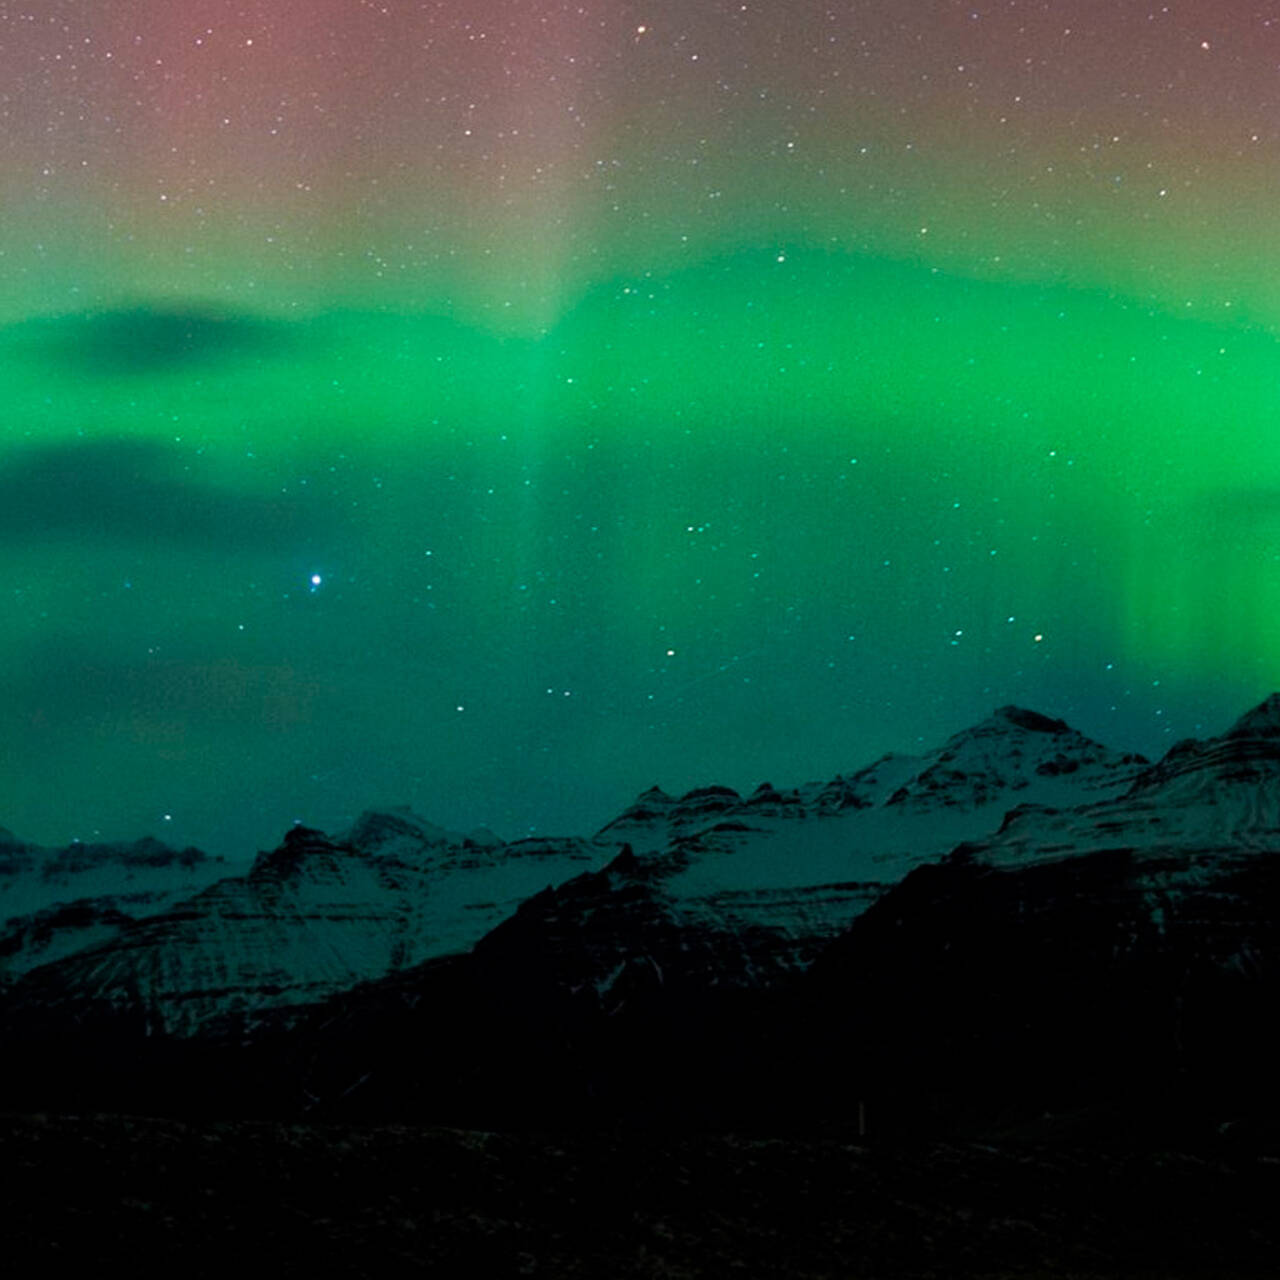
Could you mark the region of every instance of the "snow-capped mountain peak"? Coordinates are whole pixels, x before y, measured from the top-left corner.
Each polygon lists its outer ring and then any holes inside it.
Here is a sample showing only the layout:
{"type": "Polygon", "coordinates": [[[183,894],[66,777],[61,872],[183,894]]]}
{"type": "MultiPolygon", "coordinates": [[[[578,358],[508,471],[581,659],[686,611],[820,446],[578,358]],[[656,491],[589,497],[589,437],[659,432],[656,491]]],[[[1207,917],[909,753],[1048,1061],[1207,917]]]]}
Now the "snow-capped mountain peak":
{"type": "Polygon", "coordinates": [[[364,813],[349,832],[337,838],[299,824],[288,831],[278,848],[259,854],[248,874],[230,876],[165,911],[126,925],[110,938],[28,976],[44,1000],[80,999],[135,1013],[156,1031],[187,1036],[240,1017],[250,1024],[263,1010],[320,998],[435,957],[466,950],[534,893],[605,862],[608,851],[580,839],[528,840],[506,845],[446,831],[403,808],[364,813]]]}
{"type": "MultiPolygon", "coordinates": [[[[339,836],[296,826],[276,849],[260,855],[248,875],[230,876],[168,912],[117,931],[121,936],[61,961],[45,978],[97,1000],[141,999],[153,1026],[186,1035],[236,1014],[313,999],[430,959],[465,951],[527,901],[552,886],[574,887],[557,912],[583,921],[617,894],[686,939],[694,934],[761,941],[743,951],[743,973],[801,966],[906,873],[970,841],[999,846],[993,857],[1017,859],[1116,839],[1097,825],[1103,811],[1126,828],[1147,824],[1151,805],[1173,806],[1164,823],[1199,826],[1206,810],[1194,793],[1179,797],[1167,790],[1178,775],[1217,778],[1251,760],[1280,774],[1280,736],[1269,730],[1280,709],[1276,698],[1220,739],[1175,750],[1158,766],[1098,744],[1056,718],[1008,705],[923,755],[888,755],[853,773],[789,788],[766,783],[747,793],[713,784],[675,796],[653,786],[591,840],[523,840],[505,844],[484,830],[469,836],[440,827],[406,808],[368,810],[339,836]],[[1159,800],[1140,796],[1143,787],[1160,791],[1159,800]]],[[[615,964],[618,941],[611,936],[599,948],[600,963],[615,964]]],[[[136,857],[163,857],[148,845],[136,857]]]]}
{"type": "MultiPolygon", "coordinates": [[[[1010,808],[1027,803],[1068,806],[1124,793],[1146,762],[1141,756],[1109,750],[1053,718],[1018,707],[1005,707],[923,756],[890,754],[855,772],[787,789],[766,782],[744,795],[726,786],[705,786],[675,797],[653,786],[596,836],[596,842],[624,850],[606,868],[562,887],[536,905],[551,919],[603,920],[619,895],[643,918],[659,917],[688,944],[667,948],[657,963],[666,970],[695,954],[706,939],[755,938],[742,963],[756,978],[770,970],[803,968],[810,958],[912,868],[942,858],[959,844],[997,831],[1010,808]]],[[[600,982],[631,954],[622,943],[599,947],[591,963],[600,982]]]]}
{"type": "Polygon", "coordinates": [[[28,843],[0,829],[0,923],[12,917],[45,910],[55,905],[89,897],[132,898],[139,907],[154,897],[157,901],[200,889],[234,869],[219,858],[213,858],[194,848],[175,850],[150,835],[132,842],[75,842],[62,848],[47,848],[28,843]]]}
{"type": "Polygon", "coordinates": [[[417,847],[462,844],[467,838],[461,834],[449,831],[419,816],[408,805],[389,808],[364,810],[350,829],[340,837],[342,842],[366,852],[381,852],[394,843],[407,840],[417,847]]]}
{"type": "Polygon", "coordinates": [[[1055,734],[1069,734],[1073,732],[1070,727],[1064,720],[1047,716],[1033,710],[1010,704],[997,709],[987,723],[1003,723],[1032,732],[1055,734]]]}
{"type": "Polygon", "coordinates": [[[1254,826],[1272,826],[1280,820],[1280,694],[1273,695],[1236,721],[1224,734],[1203,740],[1187,738],[1173,745],[1163,758],[1136,778],[1131,794],[1136,798],[1158,792],[1163,802],[1184,807],[1190,804],[1219,808],[1224,804],[1244,804],[1248,810],[1240,819],[1254,826]],[[1265,781],[1270,784],[1254,797],[1255,785],[1265,781]],[[1272,818],[1261,824],[1263,814],[1273,814],[1272,818]],[[1247,790],[1249,799],[1241,799],[1247,790]]]}
{"type": "Polygon", "coordinates": [[[154,915],[231,873],[235,868],[194,848],[176,850],[149,836],[129,843],[74,843],[57,850],[28,843],[0,828],[0,985],[33,967],[116,937],[133,921],[154,915]]]}
{"type": "Polygon", "coordinates": [[[1139,857],[1235,857],[1280,847],[1280,695],[1273,695],[1240,719],[1223,734],[1203,740],[1187,738],[1173,745],[1159,761],[1142,770],[1124,793],[1051,811],[1032,805],[1013,811],[997,836],[974,846],[972,851],[993,865],[1008,866],[1066,859],[1101,850],[1122,850],[1139,857]]]}
{"type": "Polygon", "coordinates": [[[1086,737],[1064,722],[1024,708],[1005,706],[974,726],[956,734],[926,760],[920,771],[889,798],[890,805],[907,802],[928,807],[977,807],[1006,798],[1006,808],[1025,801],[1053,802],[1063,780],[1070,779],[1069,790],[1080,800],[1087,791],[1110,792],[1130,780],[1146,762],[1142,756],[1112,750],[1086,737]]]}
{"type": "MultiPolygon", "coordinates": [[[[859,811],[891,809],[898,815],[943,812],[975,812],[994,805],[998,812],[977,820],[981,830],[993,829],[1005,811],[1020,802],[1070,803],[1122,792],[1149,762],[1138,754],[1115,751],[1088,738],[1064,722],[1024,708],[1006,705],[975,725],[952,736],[941,747],[920,756],[891,753],[855,772],[789,789],[763,783],[746,796],[727,786],[705,786],[674,797],[656,785],[643,792],[624,812],[597,833],[597,841],[632,844],[638,853],[659,851],[674,843],[705,837],[709,832],[753,829],[815,818],[847,817],[859,811]]],[[[976,825],[969,820],[956,829],[955,841],[976,825]]],[[[951,837],[938,832],[943,845],[951,837]]]]}

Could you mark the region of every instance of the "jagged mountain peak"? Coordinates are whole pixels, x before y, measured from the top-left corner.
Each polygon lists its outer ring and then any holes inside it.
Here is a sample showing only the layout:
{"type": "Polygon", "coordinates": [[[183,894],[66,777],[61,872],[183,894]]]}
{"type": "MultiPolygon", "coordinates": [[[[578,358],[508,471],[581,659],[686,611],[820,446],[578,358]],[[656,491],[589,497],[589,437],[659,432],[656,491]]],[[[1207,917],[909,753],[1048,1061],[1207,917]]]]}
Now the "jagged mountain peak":
{"type": "Polygon", "coordinates": [[[939,750],[924,758],[923,767],[891,796],[889,804],[899,804],[909,799],[917,802],[974,805],[1072,775],[1086,788],[1112,790],[1133,777],[1147,759],[1135,753],[1115,751],[1087,737],[1062,720],[1013,705],[1001,707],[983,721],[952,736],[939,750]]]}
{"type": "MultiPolygon", "coordinates": [[[[100,877],[106,883],[135,875],[172,869],[181,876],[196,869],[208,877],[226,873],[224,859],[209,856],[193,846],[179,850],[150,835],[130,842],[74,842],[62,848],[48,848],[29,843],[0,828],[0,846],[5,858],[3,870],[8,883],[0,882],[0,900],[14,887],[11,879],[24,876],[45,882],[51,892],[64,888],[68,878],[100,877]]],[[[45,906],[68,899],[46,894],[45,906]]]]}
{"type": "Polygon", "coordinates": [[[1006,705],[999,708],[983,720],[954,734],[931,756],[936,763],[967,768],[979,766],[984,770],[995,767],[1002,771],[1011,766],[1017,773],[1029,768],[1041,772],[1067,772],[1080,765],[1113,762],[1118,765],[1146,764],[1146,759],[1135,754],[1115,751],[1091,739],[1062,720],[1017,705],[1006,705]],[[1038,767],[1049,761],[1047,770],[1038,767]]]}
{"type": "Polygon", "coordinates": [[[1145,771],[1134,781],[1131,796],[1148,798],[1158,792],[1166,803],[1184,807],[1192,804],[1213,809],[1225,805],[1240,810],[1232,824],[1260,831],[1280,826],[1280,802],[1277,798],[1276,783],[1280,778],[1280,694],[1274,694],[1238,719],[1224,734],[1204,739],[1187,738],[1175,743],[1158,762],[1145,771]]]}
{"type": "Polygon", "coordinates": [[[985,718],[953,735],[948,741],[944,750],[960,743],[976,740],[993,740],[1001,741],[1024,738],[1032,734],[1047,747],[1050,739],[1068,738],[1088,742],[1086,738],[1064,720],[1052,717],[1031,709],[1010,704],[998,708],[985,718]]]}
{"type": "Polygon", "coordinates": [[[1238,719],[1225,736],[1229,738],[1254,737],[1280,737],[1280,692],[1274,692],[1260,703],[1238,719]]]}
{"type": "Polygon", "coordinates": [[[416,865],[434,861],[453,850],[503,845],[496,837],[478,841],[440,827],[418,816],[406,807],[365,810],[349,829],[334,835],[298,823],[287,830],[277,848],[259,853],[253,865],[253,872],[259,875],[267,871],[292,877],[304,863],[314,860],[346,859],[369,864],[388,862],[409,857],[416,865]]]}
{"type": "Polygon", "coordinates": [[[0,985],[41,964],[117,937],[130,923],[159,914],[231,873],[233,867],[192,847],[177,850],[150,836],[129,843],[74,843],[62,848],[45,848],[11,836],[0,838],[0,985]]]}
{"type": "Polygon", "coordinates": [[[1137,753],[1114,751],[1072,728],[1067,722],[1024,707],[1006,705],[922,755],[889,754],[857,772],[792,788],[779,788],[767,782],[744,794],[726,786],[705,786],[674,796],[654,785],[594,837],[601,842],[630,841],[637,850],[656,849],[712,832],[749,831],[778,820],[787,827],[802,819],[836,817],[857,810],[888,809],[899,815],[905,812],[976,811],[995,805],[1027,802],[1057,803],[1096,798],[1125,789],[1149,762],[1137,753]]]}
{"type": "Polygon", "coordinates": [[[334,841],[324,832],[299,823],[288,829],[276,848],[259,852],[252,865],[249,873],[252,878],[272,875],[287,878],[295,874],[300,864],[305,860],[318,856],[352,852],[349,846],[334,841]]]}
{"type": "Polygon", "coordinates": [[[998,708],[993,714],[992,719],[998,722],[1003,721],[1015,727],[1039,733],[1060,734],[1072,732],[1071,727],[1063,720],[1050,717],[1036,711],[1011,704],[998,708]]]}
{"type": "MultiPolygon", "coordinates": [[[[500,841],[487,833],[457,834],[427,821],[407,807],[370,809],[337,836],[298,825],[246,875],[229,876],[142,920],[98,910],[59,924],[58,950],[37,946],[43,918],[13,936],[44,972],[30,991],[63,990],[115,1008],[128,999],[159,1029],[182,1035],[256,1018],[263,1009],[304,1003],[417,964],[467,952],[524,904],[523,926],[537,918],[582,961],[575,983],[615,1010],[644,973],[677,984],[706,971],[746,985],[762,974],[797,970],[906,873],[968,843],[983,860],[1002,867],[1110,850],[1196,851],[1260,847],[1280,830],[1275,787],[1252,786],[1280,773],[1280,698],[1275,696],[1236,724],[1256,736],[1219,738],[1143,772],[1148,790],[1132,788],[1140,758],[1103,747],[1056,718],[1010,704],[922,755],[888,755],[854,774],[786,789],[764,782],[753,790],[708,785],[674,795],[652,786],[593,840],[500,841]]],[[[157,857],[161,847],[140,841],[138,859],[157,857]]]]}
{"type": "Polygon", "coordinates": [[[613,837],[631,827],[668,819],[677,804],[677,799],[655,785],[642,792],[630,806],[597,833],[597,839],[613,837]]]}
{"type": "MultiPolygon", "coordinates": [[[[303,1003],[436,957],[466,951],[532,894],[604,863],[608,852],[583,840],[564,838],[504,844],[495,838],[455,835],[402,809],[365,812],[350,833],[336,836],[299,824],[288,830],[276,849],[260,853],[247,873],[229,876],[142,920],[104,927],[96,918],[80,929],[95,944],[40,966],[42,988],[145,1019],[151,1029],[186,1036],[256,1018],[265,1009],[303,1003]]],[[[27,931],[16,940],[33,952],[27,931]]]]}
{"type": "Polygon", "coordinates": [[[994,865],[1016,865],[1076,858],[1087,852],[1123,850],[1134,856],[1164,858],[1192,853],[1194,857],[1250,855],[1275,849],[1280,823],[1280,694],[1274,694],[1238,719],[1226,733],[1204,739],[1188,738],[1176,742],[1158,761],[1140,770],[1124,792],[1093,802],[1046,810],[1033,804],[1012,809],[998,834],[967,851],[994,865]]]}
{"type": "Polygon", "coordinates": [[[364,810],[349,830],[341,837],[343,842],[363,851],[376,852],[395,841],[408,840],[418,846],[450,845],[465,843],[465,835],[447,830],[415,813],[408,805],[364,810]]]}
{"type": "Polygon", "coordinates": [[[328,845],[332,843],[324,832],[298,823],[286,832],[283,841],[284,846],[291,849],[299,849],[319,845],[328,845]]]}

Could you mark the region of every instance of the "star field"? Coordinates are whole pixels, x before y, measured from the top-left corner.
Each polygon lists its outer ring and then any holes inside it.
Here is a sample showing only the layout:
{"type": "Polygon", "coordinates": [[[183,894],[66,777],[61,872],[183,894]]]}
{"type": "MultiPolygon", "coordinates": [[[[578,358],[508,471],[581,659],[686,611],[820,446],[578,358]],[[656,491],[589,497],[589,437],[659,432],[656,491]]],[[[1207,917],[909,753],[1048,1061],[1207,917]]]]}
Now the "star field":
{"type": "Polygon", "coordinates": [[[0,3],[0,546],[6,766],[0,779],[0,822],[32,840],[158,835],[233,854],[271,843],[295,819],[336,830],[368,804],[408,803],[444,825],[580,832],[606,820],[647,785],[795,783],[933,743],[1006,702],[1034,706],[1112,744],[1158,753],[1176,737],[1215,730],[1280,683],[1280,467],[1274,423],[1280,361],[1274,175],[1280,168],[1280,15],[1256,3],[1133,4],[1099,0],[832,3],[249,0],[99,5],[0,3]]]}

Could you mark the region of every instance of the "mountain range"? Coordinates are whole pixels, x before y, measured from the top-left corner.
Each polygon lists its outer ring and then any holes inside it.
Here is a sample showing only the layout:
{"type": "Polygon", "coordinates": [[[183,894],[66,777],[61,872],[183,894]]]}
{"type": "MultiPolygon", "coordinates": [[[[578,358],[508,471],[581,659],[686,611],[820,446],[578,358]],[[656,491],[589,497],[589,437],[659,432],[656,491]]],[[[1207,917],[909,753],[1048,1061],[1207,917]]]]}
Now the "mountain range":
{"type": "Polygon", "coordinates": [[[40,852],[7,838],[0,856],[0,1023],[11,1046],[1,1083],[13,1097],[151,1109],[393,1117],[485,1124],[639,1118],[736,1126],[841,1125],[875,1133],[1243,1134],[1270,1133],[1280,860],[1280,695],[1273,695],[1216,738],[1178,743],[1158,762],[1105,747],[1041,713],[1007,706],[923,756],[892,755],[827,781],[742,794],[712,785],[675,798],[653,787],[594,836],[503,842],[488,832],[450,833],[405,810],[370,812],[337,836],[298,827],[236,874],[200,854],[155,844],[40,852]]]}

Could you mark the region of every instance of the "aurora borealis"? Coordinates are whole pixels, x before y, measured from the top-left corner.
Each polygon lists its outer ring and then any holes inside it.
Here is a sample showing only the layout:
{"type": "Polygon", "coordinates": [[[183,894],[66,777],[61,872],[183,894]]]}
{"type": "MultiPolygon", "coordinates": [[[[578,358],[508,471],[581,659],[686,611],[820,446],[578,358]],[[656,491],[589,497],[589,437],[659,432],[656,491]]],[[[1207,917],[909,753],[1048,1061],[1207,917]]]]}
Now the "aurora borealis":
{"type": "Polygon", "coordinates": [[[1159,753],[1177,737],[1217,731],[1280,683],[1280,71],[1280,9],[1246,2],[866,0],[862,3],[261,0],[0,3],[0,536],[4,741],[0,823],[33,841],[156,836],[236,855],[273,843],[295,818],[335,831],[367,805],[406,803],[444,826],[589,831],[647,786],[794,784],[936,742],[1007,702],[1035,707],[1114,745],[1159,753]]]}

